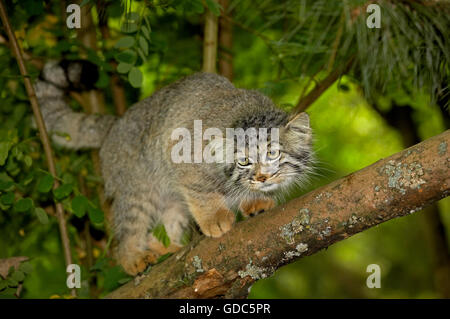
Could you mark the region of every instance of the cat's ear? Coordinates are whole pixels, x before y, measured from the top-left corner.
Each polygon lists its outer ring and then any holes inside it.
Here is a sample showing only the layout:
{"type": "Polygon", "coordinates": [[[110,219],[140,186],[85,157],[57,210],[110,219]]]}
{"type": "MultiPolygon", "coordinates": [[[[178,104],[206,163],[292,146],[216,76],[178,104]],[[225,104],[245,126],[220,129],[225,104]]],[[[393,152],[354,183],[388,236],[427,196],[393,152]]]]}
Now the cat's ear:
{"type": "Polygon", "coordinates": [[[293,116],[285,126],[284,135],[288,142],[294,144],[303,143],[308,144],[312,141],[312,137],[309,116],[303,112],[294,116],[293,116]]]}
{"type": "Polygon", "coordinates": [[[290,129],[290,128],[294,129],[298,128],[296,129],[302,130],[300,129],[305,128],[309,129],[310,127],[310,120],[308,114],[304,112],[302,112],[292,117],[286,125],[286,128],[290,129]]]}

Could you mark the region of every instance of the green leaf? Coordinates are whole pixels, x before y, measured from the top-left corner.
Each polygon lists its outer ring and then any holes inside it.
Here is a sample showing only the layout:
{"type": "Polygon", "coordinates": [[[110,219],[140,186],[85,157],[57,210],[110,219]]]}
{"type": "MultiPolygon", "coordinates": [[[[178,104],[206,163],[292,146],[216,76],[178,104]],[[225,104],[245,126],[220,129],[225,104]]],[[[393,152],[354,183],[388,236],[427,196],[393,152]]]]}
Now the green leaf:
{"type": "Polygon", "coordinates": [[[133,33],[137,31],[138,29],[138,27],[136,23],[134,22],[126,21],[128,22],[124,22],[121,26],[121,31],[124,33],[133,33]]]}
{"type": "Polygon", "coordinates": [[[216,1],[212,0],[206,0],[206,4],[212,13],[217,16],[220,16],[220,11],[221,7],[216,1]]]}
{"type": "Polygon", "coordinates": [[[7,281],[2,279],[0,276],[0,292],[8,286],[7,283],[7,281]]]}
{"type": "Polygon", "coordinates": [[[27,154],[24,158],[24,162],[27,167],[31,167],[32,163],[32,158],[28,155],[27,154]]]}
{"type": "Polygon", "coordinates": [[[83,195],[79,195],[74,197],[71,204],[73,212],[76,216],[80,218],[84,216],[88,207],[89,203],[88,199],[83,195]]]}
{"type": "Polygon", "coordinates": [[[120,62],[122,63],[119,63],[117,67],[117,71],[120,73],[128,73],[133,66],[132,64],[124,63],[120,62]]]}
{"type": "Polygon", "coordinates": [[[103,211],[91,205],[88,205],[87,209],[88,211],[88,216],[91,221],[96,224],[98,223],[102,223],[104,219],[104,216],[103,211]]]}
{"type": "Polygon", "coordinates": [[[14,203],[14,201],[15,197],[13,192],[9,192],[5,194],[4,194],[0,197],[0,201],[5,205],[10,205],[14,203]]]}
{"type": "Polygon", "coordinates": [[[19,271],[20,269],[23,273],[28,274],[29,274],[33,271],[33,267],[31,263],[27,261],[22,263],[21,263],[19,267],[19,271]]]}
{"type": "Polygon", "coordinates": [[[187,245],[191,240],[192,236],[192,232],[188,229],[189,230],[185,230],[182,235],[180,242],[183,246],[187,245]]]}
{"type": "Polygon", "coordinates": [[[146,39],[150,41],[151,40],[150,35],[150,30],[147,26],[143,26],[142,25],[141,30],[146,39]]]}
{"type": "Polygon", "coordinates": [[[4,165],[6,160],[8,156],[8,153],[12,145],[12,143],[10,142],[6,142],[2,141],[1,143],[0,141],[0,166],[4,165]]]}
{"type": "Polygon", "coordinates": [[[191,12],[201,14],[204,12],[204,7],[202,1],[203,0],[193,0],[189,1],[185,1],[181,2],[181,4],[184,10],[188,12],[191,12]]]}
{"type": "Polygon", "coordinates": [[[109,262],[108,258],[103,257],[99,257],[96,262],[89,270],[90,271],[103,271],[109,266],[109,262]]]}
{"type": "Polygon", "coordinates": [[[140,15],[136,12],[127,12],[125,15],[125,20],[128,22],[135,22],[135,23],[139,21],[140,15]]]}
{"type": "Polygon", "coordinates": [[[101,88],[106,88],[109,84],[109,77],[107,73],[108,72],[102,71],[99,72],[99,77],[96,83],[95,84],[96,87],[101,88]]]}
{"type": "Polygon", "coordinates": [[[138,88],[141,87],[143,79],[143,76],[141,72],[137,67],[133,67],[130,71],[128,75],[128,80],[129,78],[130,83],[134,88],[138,88]]]}
{"type": "Polygon", "coordinates": [[[117,281],[118,284],[122,285],[132,280],[134,278],[130,277],[127,277],[123,278],[117,281]]]}
{"type": "Polygon", "coordinates": [[[126,36],[121,38],[116,42],[116,43],[114,47],[117,48],[129,48],[133,46],[135,42],[135,41],[134,37],[130,36],[126,36]]]}
{"type": "Polygon", "coordinates": [[[47,193],[48,192],[52,189],[54,181],[54,179],[52,175],[48,174],[46,174],[40,181],[37,188],[39,192],[43,193],[47,193]]]}
{"type": "Polygon", "coordinates": [[[70,195],[73,189],[73,188],[72,184],[64,184],[53,190],[53,194],[56,200],[58,200],[58,201],[70,195]]]}
{"type": "Polygon", "coordinates": [[[143,36],[140,36],[139,39],[139,43],[140,47],[143,51],[146,57],[148,54],[149,48],[148,44],[146,40],[143,36]]]}
{"type": "Polygon", "coordinates": [[[0,191],[10,191],[14,189],[14,183],[15,182],[11,181],[0,180],[0,191]]]}
{"type": "Polygon", "coordinates": [[[17,287],[19,283],[17,283],[19,282],[10,277],[9,276],[6,280],[8,287],[17,287]]]}
{"type": "Polygon", "coordinates": [[[35,212],[40,223],[44,224],[48,224],[48,216],[44,209],[39,207],[37,208],[35,208],[35,212]]]}
{"type": "Polygon", "coordinates": [[[31,198],[22,198],[15,203],[14,206],[15,211],[20,212],[25,212],[29,210],[34,206],[33,201],[31,198]]]}
{"type": "Polygon", "coordinates": [[[167,233],[163,224],[158,224],[153,230],[152,232],[156,239],[162,243],[165,247],[167,247],[169,246],[171,242],[169,237],[168,237],[167,233]]]}
{"type": "Polygon", "coordinates": [[[19,183],[24,186],[25,186],[32,182],[34,178],[34,174],[32,173],[29,174],[19,183]]]}
{"type": "Polygon", "coordinates": [[[137,55],[135,51],[128,49],[127,50],[117,53],[115,57],[118,62],[121,62],[134,65],[137,59],[137,55]]]}
{"type": "Polygon", "coordinates": [[[147,61],[146,55],[144,53],[141,48],[137,48],[137,51],[142,60],[145,62],[147,61]]]}
{"type": "Polygon", "coordinates": [[[120,266],[116,266],[109,268],[104,271],[104,290],[106,291],[110,291],[116,288],[120,285],[119,281],[129,277],[122,269],[120,266]]]}
{"type": "Polygon", "coordinates": [[[11,278],[12,279],[17,282],[21,282],[25,279],[25,275],[22,271],[18,270],[15,270],[12,275],[11,278]]]}

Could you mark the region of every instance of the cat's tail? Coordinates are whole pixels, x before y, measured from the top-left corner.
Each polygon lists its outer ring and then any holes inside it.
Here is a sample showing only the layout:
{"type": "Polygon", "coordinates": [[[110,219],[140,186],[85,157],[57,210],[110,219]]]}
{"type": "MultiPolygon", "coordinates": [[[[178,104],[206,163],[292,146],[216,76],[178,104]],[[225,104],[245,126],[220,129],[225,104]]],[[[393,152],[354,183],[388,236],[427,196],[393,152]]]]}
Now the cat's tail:
{"type": "Polygon", "coordinates": [[[41,74],[40,78],[35,84],[35,90],[47,130],[55,143],[64,147],[72,149],[93,148],[99,148],[102,144],[111,127],[117,118],[111,115],[99,115],[74,112],[70,107],[65,100],[65,93],[70,89],[80,90],[92,87],[98,77],[98,73],[97,68],[92,66],[90,62],[77,60],[75,61],[47,62],[41,74]]]}

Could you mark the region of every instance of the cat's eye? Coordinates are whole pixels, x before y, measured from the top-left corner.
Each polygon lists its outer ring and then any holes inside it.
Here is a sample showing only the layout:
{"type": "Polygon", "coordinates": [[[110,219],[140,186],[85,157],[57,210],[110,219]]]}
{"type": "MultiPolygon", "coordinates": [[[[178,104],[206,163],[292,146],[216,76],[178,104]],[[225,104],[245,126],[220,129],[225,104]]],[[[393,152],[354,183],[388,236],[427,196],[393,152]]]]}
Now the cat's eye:
{"type": "Polygon", "coordinates": [[[238,165],[243,166],[248,166],[250,163],[249,159],[247,158],[249,157],[246,157],[242,158],[238,158],[237,161],[238,165]]]}
{"type": "Polygon", "coordinates": [[[269,150],[267,153],[267,157],[270,159],[277,159],[279,157],[280,153],[281,152],[277,149],[272,149],[274,150],[269,150]]]}

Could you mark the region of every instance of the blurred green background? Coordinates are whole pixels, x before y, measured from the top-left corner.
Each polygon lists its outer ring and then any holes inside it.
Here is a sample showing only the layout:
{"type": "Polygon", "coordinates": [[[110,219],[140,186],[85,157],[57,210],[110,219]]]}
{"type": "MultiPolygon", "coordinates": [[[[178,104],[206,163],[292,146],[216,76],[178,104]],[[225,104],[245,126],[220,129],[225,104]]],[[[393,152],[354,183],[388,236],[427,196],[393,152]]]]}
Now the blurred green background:
{"type": "MultiPolygon", "coordinates": [[[[68,29],[65,25],[67,1],[5,1],[17,37],[26,54],[30,76],[36,78],[43,63],[49,59],[66,59],[87,58],[99,66],[100,77],[96,85],[106,113],[118,113],[112,82],[117,80],[125,96],[127,107],[180,77],[200,71],[202,67],[203,16],[206,10],[227,16],[232,26],[232,48],[219,47],[219,61],[227,51],[232,55],[233,82],[237,87],[258,89],[269,96],[281,107],[288,111],[293,109],[301,97],[334,70],[338,69],[352,57],[357,57],[350,71],[337,81],[308,108],[315,139],[315,148],[319,162],[308,188],[297,191],[296,196],[358,170],[420,141],[445,131],[449,126],[448,96],[450,12],[447,5],[437,8],[418,1],[400,1],[396,7],[390,1],[379,1],[382,8],[382,28],[367,29],[366,1],[235,1],[223,2],[194,0],[162,1],[105,1],[82,1],[82,22],[92,16],[94,44],[84,41],[82,31],[68,29]],[[118,71],[117,65],[127,63],[138,70],[142,77],[118,71]],[[131,46],[117,45],[126,36],[135,39],[131,46]],[[126,23],[137,28],[124,29],[126,23]]],[[[53,200],[61,201],[70,215],[68,223],[74,261],[82,266],[82,287],[78,292],[80,298],[98,298],[131,279],[112,260],[110,253],[111,237],[103,219],[74,211],[72,204],[74,198],[83,194],[97,210],[103,208],[98,192],[101,182],[89,151],[71,151],[55,148],[58,177],[66,187],[58,195],[46,188],[47,171],[41,145],[31,122],[32,115],[24,87],[4,29],[0,28],[0,258],[27,256],[32,267],[11,271],[5,279],[0,278],[0,298],[13,298],[21,285],[20,298],[68,298],[64,261],[56,218],[51,217],[53,200]]],[[[258,281],[251,289],[250,298],[450,298],[450,254],[449,250],[450,202],[448,198],[420,212],[379,225],[336,244],[325,250],[281,268],[270,278],[258,281]],[[366,285],[368,264],[378,264],[381,268],[381,289],[369,289],[366,285]]],[[[91,111],[79,102],[72,98],[71,105],[78,110],[91,111]]]]}

